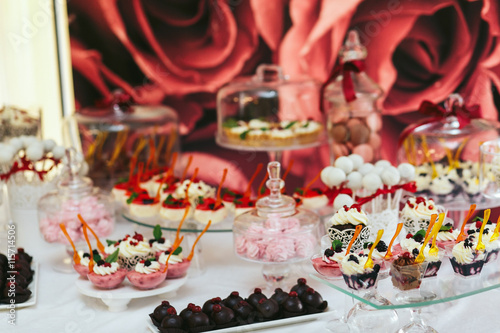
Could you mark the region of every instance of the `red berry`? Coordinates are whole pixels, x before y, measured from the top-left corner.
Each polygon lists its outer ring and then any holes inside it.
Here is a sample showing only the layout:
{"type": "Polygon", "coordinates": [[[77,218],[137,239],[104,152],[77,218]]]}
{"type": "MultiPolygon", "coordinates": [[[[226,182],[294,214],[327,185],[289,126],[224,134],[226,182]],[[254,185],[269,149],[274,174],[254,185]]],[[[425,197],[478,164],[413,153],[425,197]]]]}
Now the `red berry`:
{"type": "Polygon", "coordinates": [[[201,307],[199,306],[195,306],[194,308],[193,306],[192,312],[198,313],[202,311],[201,307]]]}
{"type": "Polygon", "coordinates": [[[240,296],[239,295],[239,292],[235,291],[233,291],[232,293],[231,291],[231,296],[236,297],[240,296]]]}
{"type": "Polygon", "coordinates": [[[214,304],[212,308],[212,311],[218,313],[216,312],[220,312],[222,310],[222,306],[219,304],[214,304]]]}
{"type": "Polygon", "coordinates": [[[482,221],[476,221],[476,225],[475,223],[476,227],[477,228],[481,228],[482,224],[482,221]]]}
{"type": "Polygon", "coordinates": [[[292,290],[289,294],[290,297],[298,297],[298,296],[297,292],[293,291],[292,290]]]}
{"type": "Polygon", "coordinates": [[[409,239],[413,237],[414,236],[410,233],[409,232],[406,236],[406,239],[409,239]]]}
{"type": "Polygon", "coordinates": [[[410,259],[411,258],[411,254],[408,252],[406,252],[401,256],[406,259],[410,259]]]}
{"type": "Polygon", "coordinates": [[[162,303],[161,304],[165,306],[169,306],[171,304],[167,301],[162,301],[162,303]]]}
{"type": "Polygon", "coordinates": [[[313,288],[308,288],[306,291],[307,293],[312,294],[315,292],[313,288]]]}
{"type": "Polygon", "coordinates": [[[177,313],[174,307],[171,307],[167,309],[167,313],[170,315],[176,315],[177,313]]]}
{"type": "Polygon", "coordinates": [[[307,282],[305,278],[300,278],[297,280],[298,284],[305,285],[307,282]]]}
{"type": "Polygon", "coordinates": [[[435,209],[433,208],[435,207],[431,205],[430,204],[428,208],[431,210],[435,209]]]}
{"type": "Polygon", "coordinates": [[[255,294],[261,294],[262,292],[263,291],[259,288],[255,288],[254,291],[255,294]]]}
{"type": "Polygon", "coordinates": [[[189,303],[187,307],[189,310],[193,311],[193,309],[197,306],[195,304],[191,303],[189,303]]]}

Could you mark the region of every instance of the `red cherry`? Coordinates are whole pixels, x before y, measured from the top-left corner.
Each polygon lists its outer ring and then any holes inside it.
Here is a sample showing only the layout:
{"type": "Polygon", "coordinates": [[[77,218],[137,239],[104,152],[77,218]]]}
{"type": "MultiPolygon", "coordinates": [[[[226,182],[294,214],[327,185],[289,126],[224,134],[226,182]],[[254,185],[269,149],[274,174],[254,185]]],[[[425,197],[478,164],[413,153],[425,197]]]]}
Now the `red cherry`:
{"type": "Polygon", "coordinates": [[[300,278],[297,280],[298,284],[305,285],[307,282],[305,278],[300,278]]]}
{"type": "Polygon", "coordinates": [[[433,208],[435,207],[431,205],[430,204],[428,208],[431,210],[435,209],[433,208]]]}
{"type": "Polygon", "coordinates": [[[406,239],[409,239],[413,237],[414,236],[410,233],[409,232],[406,236],[406,239]]]}
{"type": "Polygon", "coordinates": [[[212,311],[217,313],[221,311],[222,311],[222,306],[219,304],[214,304],[212,308],[212,311]]]}
{"type": "Polygon", "coordinates": [[[297,292],[293,291],[292,290],[289,294],[290,297],[298,297],[298,296],[297,292]]]}
{"type": "Polygon", "coordinates": [[[239,292],[235,291],[233,291],[232,293],[231,291],[231,296],[236,297],[240,296],[239,295],[239,292]]]}
{"type": "Polygon", "coordinates": [[[167,309],[167,313],[170,315],[176,315],[177,313],[174,307],[171,307],[167,309]]]}
{"type": "Polygon", "coordinates": [[[481,228],[482,224],[482,221],[476,221],[476,225],[475,223],[476,228],[481,228]]]}
{"type": "Polygon", "coordinates": [[[165,306],[169,306],[171,304],[167,301],[162,301],[162,303],[161,304],[165,306]]]}
{"type": "Polygon", "coordinates": [[[187,307],[187,309],[191,310],[192,312],[193,310],[196,306],[195,304],[191,303],[189,303],[187,307]]]}
{"type": "Polygon", "coordinates": [[[255,288],[254,291],[255,294],[261,294],[262,292],[263,291],[259,288],[255,288]]]}
{"type": "Polygon", "coordinates": [[[313,288],[308,288],[306,291],[307,293],[312,294],[315,292],[313,288]]]}
{"type": "Polygon", "coordinates": [[[202,310],[200,306],[195,306],[192,310],[192,312],[197,313],[201,312],[202,310]]]}

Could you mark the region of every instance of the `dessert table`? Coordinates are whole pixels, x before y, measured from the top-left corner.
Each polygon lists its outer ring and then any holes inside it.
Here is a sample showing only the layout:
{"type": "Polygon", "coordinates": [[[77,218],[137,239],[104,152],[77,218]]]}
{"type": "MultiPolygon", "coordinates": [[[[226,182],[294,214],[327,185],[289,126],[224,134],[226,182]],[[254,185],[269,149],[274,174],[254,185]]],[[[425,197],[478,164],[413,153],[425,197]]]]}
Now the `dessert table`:
{"type": "MultiPolygon", "coordinates": [[[[156,296],[132,300],[124,312],[109,312],[101,300],[85,296],[79,293],[74,283],[78,277],[77,273],[67,274],[56,272],[51,266],[53,261],[61,255],[61,247],[43,242],[36,221],[23,221],[22,225],[18,226],[18,232],[22,233],[21,244],[34,258],[39,263],[38,292],[36,305],[24,308],[16,309],[16,326],[8,325],[7,310],[0,311],[0,332],[149,332],[146,326],[147,317],[162,300],[156,296]]],[[[262,283],[261,266],[238,259],[232,251],[232,233],[213,233],[204,235],[201,241],[203,261],[205,272],[199,276],[190,278],[169,301],[180,311],[190,302],[199,304],[212,297],[226,297],[231,291],[236,290],[245,295],[252,289],[262,283]]],[[[468,330],[497,332],[500,321],[497,315],[497,310],[500,306],[500,291],[493,290],[456,301],[423,308],[423,316],[432,327],[441,332],[467,331],[468,330]]],[[[326,332],[326,323],[352,306],[352,300],[347,296],[309,277],[314,271],[308,261],[294,266],[293,274],[297,277],[306,277],[310,286],[318,290],[329,303],[328,314],[323,314],[315,321],[262,330],[262,332],[326,332]]],[[[138,226],[119,218],[111,239],[137,230],[138,226]]],[[[397,310],[401,327],[409,321],[409,309],[397,310]]],[[[2,234],[0,244],[3,252],[6,248],[5,234],[2,234]]],[[[249,330],[243,326],[237,332],[244,332],[249,330]]],[[[0,210],[0,218],[4,217],[4,212],[0,210]]]]}

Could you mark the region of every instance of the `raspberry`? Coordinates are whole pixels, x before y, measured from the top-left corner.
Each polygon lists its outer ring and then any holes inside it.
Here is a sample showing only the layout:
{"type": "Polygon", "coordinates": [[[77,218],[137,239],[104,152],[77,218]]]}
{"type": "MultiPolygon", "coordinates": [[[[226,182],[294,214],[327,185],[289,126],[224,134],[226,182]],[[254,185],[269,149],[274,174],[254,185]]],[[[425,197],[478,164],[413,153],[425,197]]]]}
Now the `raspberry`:
{"type": "Polygon", "coordinates": [[[171,307],[167,309],[167,313],[170,315],[176,315],[177,313],[174,307],[171,307]]]}
{"type": "Polygon", "coordinates": [[[297,281],[298,284],[305,285],[307,282],[305,278],[299,278],[297,281]]]}
{"type": "Polygon", "coordinates": [[[169,306],[171,304],[167,301],[162,301],[161,304],[165,306],[169,306]]]}
{"type": "Polygon", "coordinates": [[[410,259],[411,257],[410,253],[408,252],[406,252],[401,256],[405,259],[410,259]]]}
{"type": "Polygon", "coordinates": [[[254,291],[255,294],[261,294],[262,292],[263,291],[259,288],[255,288],[254,291]]]}
{"type": "Polygon", "coordinates": [[[231,296],[236,297],[240,296],[239,295],[239,292],[235,291],[233,291],[232,293],[231,291],[231,296]]]}
{"type": "Polygon", "coordinates": [[[298,296],[297,292],[293,291],[292,290],[289,294],[290,297],[298,297],[298,296]]]}
{"type": "Polygon", "coordinates": [[[482,221],[476,221],[476,225],[475,223],[476,228],[480,228],[482,224],[482,221]]]}
{"type": "Polygon", "coordinates": [[[212,311],[217,313],[218,312],[222,311],[222,306],[219,304],[214,304],[212,308],[212,311]]]}
{"type": "Polygon", "coordinates": [[[406,236],[406,239],[409,239],[413,237],[414,236],[410,233],[409,232],[406,236]]]}

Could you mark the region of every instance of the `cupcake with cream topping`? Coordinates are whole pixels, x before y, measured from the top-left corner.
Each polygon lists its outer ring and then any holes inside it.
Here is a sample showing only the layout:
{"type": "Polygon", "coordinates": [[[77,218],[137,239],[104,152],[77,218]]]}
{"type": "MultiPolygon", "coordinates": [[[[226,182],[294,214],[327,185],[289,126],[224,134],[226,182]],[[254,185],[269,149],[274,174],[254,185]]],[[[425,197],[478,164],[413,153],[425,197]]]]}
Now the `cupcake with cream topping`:
{"type": "Polygon", "coordinates": [[[407,201],[401,212],[401,216],[400,218],[403,223],[405,228],[409,233],[416,234],[419,230],[428,228],[431,218],[432,214],[438,214],[442,211],[442,207],[436,205],[432,199],[427,199],[423,197],[410,197],[407,201]]]}
{"type": "Polygon", "coordinates": [[[139,261],[147,259],[152,256],[154,256],[154,253],[152,253],[152,249],[148,241],[144,239],[143,235],[136,233],[132,237],[128,234],[118,245],[119,252],[118,255],[118,263],[124,268],[128,270],[132,270],[136,265],[139,261]]]}
{"type": "Polygon", "coordinates": [[[330,226],[328,229],[328,234],[332,242],[335,240],[339,240],[344,244],[348,244],[353,236],[357,225],[362,225],[362,229],[358,237],[352,246],[352,251],[360,250],[365,242],[369,239],[370,232],[367,226],[368,218],[365,212],[357,205],[352,205],[350,208],[345,206],[340,209],[333,215],[329,221],[330,226]]]}

